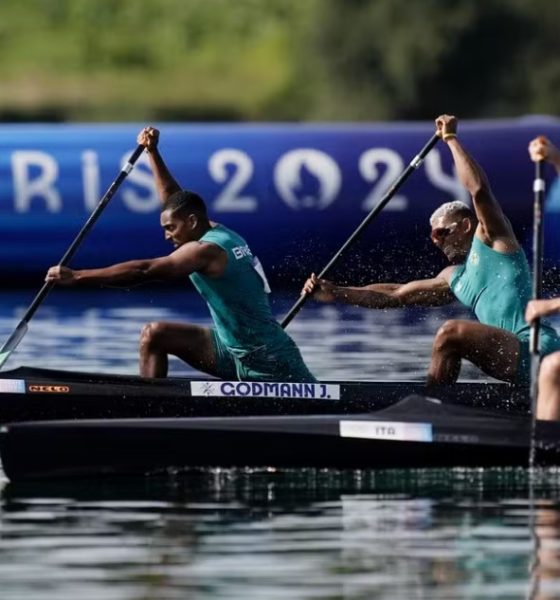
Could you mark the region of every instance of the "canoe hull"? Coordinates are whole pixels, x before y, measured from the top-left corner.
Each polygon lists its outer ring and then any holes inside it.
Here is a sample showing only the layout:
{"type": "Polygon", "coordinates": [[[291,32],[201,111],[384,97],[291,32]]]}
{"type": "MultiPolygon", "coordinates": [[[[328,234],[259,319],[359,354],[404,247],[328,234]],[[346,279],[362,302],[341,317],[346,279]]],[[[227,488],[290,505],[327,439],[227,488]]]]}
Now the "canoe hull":
{"type": "MultiPolygon", "coordinates": [[[[298,467],[367,469],[453,467],[527,466],[529,453],[530,419],[521,416],[505,417],[498,413],[488,413],[466,408],[437,407],[437,414],[427,405],[399,405],[395,407],[365,415],[292,416],[158,419],[98,420],[25,423],[3,426],[0,432],[0,452],[6,475],[13,480],[47,477],[69,477],[110,474],[144,474],[160,470],[200,467],[298,467]]],[[[559,424],[539,424],[540,441],[539,458],[542,464],[559,464],[559,424]]]]}

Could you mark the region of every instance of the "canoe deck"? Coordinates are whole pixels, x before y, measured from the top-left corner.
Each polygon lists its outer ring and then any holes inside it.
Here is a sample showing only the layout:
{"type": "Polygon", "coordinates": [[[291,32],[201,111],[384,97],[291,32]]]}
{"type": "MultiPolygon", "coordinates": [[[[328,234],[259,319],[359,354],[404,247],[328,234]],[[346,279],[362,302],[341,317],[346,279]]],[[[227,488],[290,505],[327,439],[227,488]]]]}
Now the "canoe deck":
{"type": "Polygon", "coordinates": [[[528,411],[528,388],[497,383],[463,382],[428,391],[423,383],[418,381],[322,382],[314,385],[287,383],[268,384],[180,378],[160,379],[148,379],[133,376],[81,373],[22,367],[17,369],[0,373],[0,423],[62,419],[171,418],[191,417],[267,415],[340,414],[364,413],[388,407],[410,394],[431,395],[449,403],[505,411],[528,411]]]}

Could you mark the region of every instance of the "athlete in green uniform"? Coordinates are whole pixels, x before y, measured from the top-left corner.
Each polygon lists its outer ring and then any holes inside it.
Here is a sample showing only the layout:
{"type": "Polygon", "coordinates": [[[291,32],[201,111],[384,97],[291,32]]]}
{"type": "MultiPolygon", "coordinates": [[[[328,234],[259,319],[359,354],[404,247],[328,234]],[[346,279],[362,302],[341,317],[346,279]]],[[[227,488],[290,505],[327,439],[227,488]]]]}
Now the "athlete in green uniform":
{"type": "Polygon", "coordinates": [[[153,259],[130,261],[99,269],[77,270],[56,266],[49,269],[46,279],[64,285],[87,283],[109,284],[116,283],[132,284],[156,279],[163,280],[188,276],[207,303],[215,325],[214,329],[191,324],[160,322],[147,324],[142,331],[140,346],[140,374],[147,377],[166,377],[168,370],[168,355],[175,355],[195,368],[223,379],[238,380],[313,382],[314,378],[305,365],[296,345],[272,316],[267,296],[270,290],[260,263],[242,237],[223,226],[209,221],[203,200],[196,193],[181,190],[167,168],[157,148],[159,132],[152,128],[144,128],[137,139],[148,151],[162,205],[160,221],[166,237],[176,248],[170,255],[153,259]]]}
{"type": "MultiPolygon", "coordinates": [[[[554,352],[546,356],[540,365],[538,383],[537,418],[543,420],[560,420],[560,352],[554,352]]],[[[544,136],[539,136],[530,142],[528,150],[531,158],[534,162],[545,161],[549,163],[555,168],[557,177],[547,197],[548,203],[555,204],[559,197],[560,187],[560,149],[544,136]]],[[[536,299],[532,300],[528,303],[525,316],[528,323],[533,323],[535,320],[560,313],[560,297],[536,299]]],[[[539,332],[539,346],[541,341],[540,330],[539,332]]]]}
{"type": "MultiPolygon", "coordinates": [[[[500,380],[526,382],[529,376],[528,344],[529,326],[524,318],[525,308],[530,298],[531,284],[528,263],[509,222],[493,195],[485,173],[457,139],[457,118],[447,115],[436,118],[436,133],[446,142],[452,154],[459,178],[471,195],[474,211],[462,202],[448,202],[435,211],[430,220],[432,241],[446,256],[451,264],[434,278],[402,284],[380,283],[358,288],[337,286],[326,280],[318,280],[314,274],[305,283],[302,293],[314,295],[317,300],[329,302],[338,301],[371,308],[383,308],[407,306],[433,306],[447,304],[457,298],[473,310],[479,321],[449,320],[439,330],[435,338],[427,384],[447,384],[457,381],[463,357],[486,373],[500,380]]],[[[560,349],[560,339],[553,328],[543,322],[541,338],[543,355],[560,349]]]]}

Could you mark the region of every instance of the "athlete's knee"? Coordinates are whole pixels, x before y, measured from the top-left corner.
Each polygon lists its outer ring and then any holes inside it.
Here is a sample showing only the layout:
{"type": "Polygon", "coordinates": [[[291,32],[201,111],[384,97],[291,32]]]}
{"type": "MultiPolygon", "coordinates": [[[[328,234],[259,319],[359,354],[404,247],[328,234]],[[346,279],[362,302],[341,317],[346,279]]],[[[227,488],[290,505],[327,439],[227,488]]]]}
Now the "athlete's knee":
{"type": "Polygon", "coordinates": [[[462,345],[466,334],[466,329],[465,322],[460,320],[448,320],[441,326],[435,336],[433,348],[434,352],[457,352],[462,345]]]}
{"type": "Polygon", "coordinates": [[[144,349],[155,349],[161,341],[165,333],[165,324],[158,322],[152,322],[145,325],[142,329],[140,337],[140,346],[144,349]]]}
{"type": "Polygon", "coordinates": [[[540,368],[538,385],[539,389],[537,408],[537,418],[544,420],[556,420],[560,419],[560,352],[556,352],[543,358],[540,368]]]}
{"type": "Polygon", "coordinates": [[[541,381],[560,383],[560,352],[555,352],[544,357],[541,363],[539,377],[541,381]]]}

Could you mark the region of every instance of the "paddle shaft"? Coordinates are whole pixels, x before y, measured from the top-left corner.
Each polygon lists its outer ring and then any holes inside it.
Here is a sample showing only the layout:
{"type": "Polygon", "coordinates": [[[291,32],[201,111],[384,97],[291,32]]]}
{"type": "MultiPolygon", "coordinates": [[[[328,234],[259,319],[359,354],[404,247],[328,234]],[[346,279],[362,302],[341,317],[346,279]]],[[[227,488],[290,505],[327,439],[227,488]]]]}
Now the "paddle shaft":
{"type": "MultiPolygon", "coordinates": [[[[540,299],[542,295],[543,265],[543,252],[544,238],[543,215],[545,186],[545,182],[542,176],[543,166],[543,161],[539,161],[535,163],[535,177],[533,187],[534,194],[533,215],[533,286],[532,293],[533,299],[540,299]]],[[[539,341],[540,319],[535,319],[531,327],[530,336],[531,371],[531,394],[533,405],[533,415],[536,408],[536,403],[538,391],[538,374],[540,363],[539,341]]]]}
{"type": "MultiPolygon", "coordinates": [[[[413,159],[377,204],[363,220],[356,229],[322,270],[318,275],[319,279],[326,277],[344,252],[355,242],[362,232],[369,224],[383,209],[410,175],[415,170],[420,166],[426,156],[439,140],[439,136],[435,133],[418,154],[413,159]]],[[[292,320],[301,309],[309,296],[305,294],[300,296],[282,321],[281,325],[284,329],[292,320]]]]}
{"type": "MultiPolygon", "coordinates": [[[[135,163],[144,150],[144,145],[138,145],[131,156],[98,204],[59,262],[59,266],[66,266],[70,261],[85,238],[113,196],[132,169],[135,163]]],[[[11,336],[0,350],[0,367],[5,363],[9,356],[15,349],[27,331],[27,325],[42,302],[54,285],[54,281],[47,281],[42,287],[28,308],[11,336]]]]}

